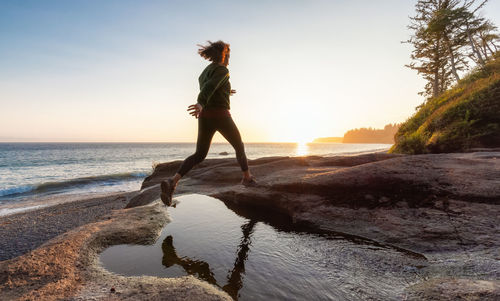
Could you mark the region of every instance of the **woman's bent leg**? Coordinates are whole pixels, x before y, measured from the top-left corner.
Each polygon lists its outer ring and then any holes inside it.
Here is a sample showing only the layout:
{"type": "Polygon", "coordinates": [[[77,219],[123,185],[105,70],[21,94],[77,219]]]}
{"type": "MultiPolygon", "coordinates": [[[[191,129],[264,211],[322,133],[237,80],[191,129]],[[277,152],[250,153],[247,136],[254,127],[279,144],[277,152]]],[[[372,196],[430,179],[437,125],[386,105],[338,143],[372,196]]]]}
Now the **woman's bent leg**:
{"type": "Polygon", "coordinates": [[[233,147],[235,149],[236,155],[237,160],[243,172],[248,171],[248,164],[243,142],[242,141],[240,133],[236,125],[231,117],[225,117],[227,118],[218,119],[217,121],[216,128],[233,147]]]}
{"type": "Polygon", "coordinates": [[[194,166],[198,164],[204,160],[208,152],[210,147],[211,141],[216,130],[209,120],[205,118],[198,118],[198,135],[197,139],[196,152],[192,155],[185,159],[177,173],[183,176],[189,172],[194,166]]]}

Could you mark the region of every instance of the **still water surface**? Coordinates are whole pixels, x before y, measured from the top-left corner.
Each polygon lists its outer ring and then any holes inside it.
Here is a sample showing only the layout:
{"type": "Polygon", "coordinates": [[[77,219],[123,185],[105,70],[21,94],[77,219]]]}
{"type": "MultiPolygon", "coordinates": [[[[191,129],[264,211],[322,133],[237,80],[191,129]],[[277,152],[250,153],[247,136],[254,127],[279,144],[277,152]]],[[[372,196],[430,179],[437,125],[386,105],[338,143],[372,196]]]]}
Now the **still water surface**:
{"type": "Polygon", "coordinates": [[[363,299],[386,300],[399,300],[404,297],[404,288],[418,280],[418,266],[421,262],[397,250],[358,239],[332,234],[316,233],[297,226],[285,217],[261,210],[236,208],[228,208],[222,201],[202,195],[186,195],[177,198],[177,206],[168,209],[172,221],[166,225],[156,243],[150,246],[128,245],[119,245],[108,248],[100,256],[103,266],[113,272],[129,276],[150,275],[164,277],[177,277],[192,275],[217,286],[237,300],[358,300],[363,299]]]}

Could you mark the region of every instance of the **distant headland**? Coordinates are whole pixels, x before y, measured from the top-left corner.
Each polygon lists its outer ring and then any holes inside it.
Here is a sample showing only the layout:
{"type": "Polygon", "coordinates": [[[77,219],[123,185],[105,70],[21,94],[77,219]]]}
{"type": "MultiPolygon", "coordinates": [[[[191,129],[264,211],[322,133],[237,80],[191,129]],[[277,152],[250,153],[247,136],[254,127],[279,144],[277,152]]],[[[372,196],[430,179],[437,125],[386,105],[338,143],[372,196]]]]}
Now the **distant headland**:
{"type": "Polygon", "coordinates": [[[331,137],[317,138],[312,142],[319,143],[381,143],[394,144],[394,135],[398,130],[401,124],[388,124],[382,129],[366,128],[362,128],[350,130],[345,133],[343,137],[331,137]]]}

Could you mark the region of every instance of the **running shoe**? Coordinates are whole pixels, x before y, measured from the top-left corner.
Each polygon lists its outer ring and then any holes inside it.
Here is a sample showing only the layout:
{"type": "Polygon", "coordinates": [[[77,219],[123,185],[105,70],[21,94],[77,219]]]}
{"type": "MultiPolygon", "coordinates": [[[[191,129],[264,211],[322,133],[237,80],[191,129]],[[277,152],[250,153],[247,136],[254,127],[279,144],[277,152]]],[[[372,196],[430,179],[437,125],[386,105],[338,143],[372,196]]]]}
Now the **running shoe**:
{"type": "Polygon", "coordinates": [[[252,175],[250,179],[242,179],[241,184],[247,187],[254,187],[258,185],[258,184],[254,177],[252,175]]]}
{"type": "Polygon", "coordinates": [[[163,203],[167,206],[171,206],[172,204],[172,198],[173,192],[175,188],[173,184],[173,180],[169,178],[170,179],[165,180],[161,182],[161,199],[163,203]]]}

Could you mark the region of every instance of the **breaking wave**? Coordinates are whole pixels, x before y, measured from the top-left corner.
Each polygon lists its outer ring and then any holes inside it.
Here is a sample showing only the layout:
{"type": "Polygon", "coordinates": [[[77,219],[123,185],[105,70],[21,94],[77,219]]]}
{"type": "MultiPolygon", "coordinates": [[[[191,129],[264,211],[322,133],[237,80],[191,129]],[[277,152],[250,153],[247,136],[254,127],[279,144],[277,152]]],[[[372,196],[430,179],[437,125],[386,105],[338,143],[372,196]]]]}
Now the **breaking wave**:
{"type": "Polygon", "coordinates": [[[106,186],[115,185],[119,183],[146,177],[148,173],[134,172],[132,173],[126,173],[105,175],[95,176],[76,178],[58,182],[47,182],[36,185],[23,185],[4,189],[0,189],[0,197],[11,197],[30,194],[44,193],[67,190],[84,186],[106,186]]]}

